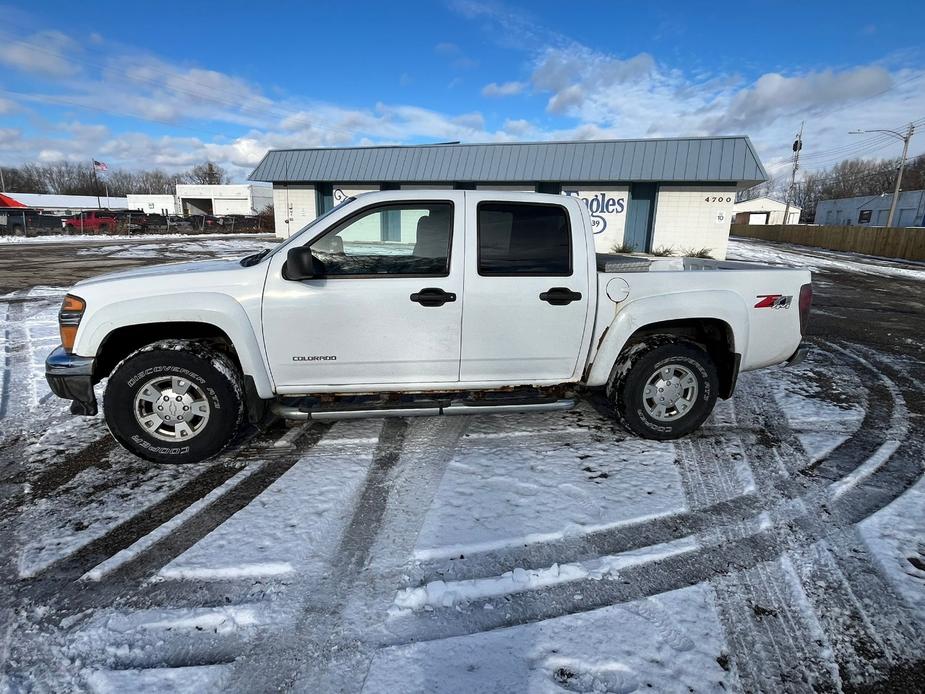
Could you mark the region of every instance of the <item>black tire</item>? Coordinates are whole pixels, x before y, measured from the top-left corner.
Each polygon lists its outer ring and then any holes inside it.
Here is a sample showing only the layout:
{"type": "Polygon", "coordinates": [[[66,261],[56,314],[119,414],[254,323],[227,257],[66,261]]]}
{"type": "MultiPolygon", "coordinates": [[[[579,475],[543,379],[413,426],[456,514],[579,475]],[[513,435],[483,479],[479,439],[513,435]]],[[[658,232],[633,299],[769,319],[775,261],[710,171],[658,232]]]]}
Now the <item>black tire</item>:
{"type": "Polygon", "coordinates": [[[696,344],[670,335],[649,337],[626,350],[615,368],[609,391],[621,423],[633,433],[643,438],[659,440],[677,439],[684,436],[699,428],[713,410],[717,398],[718,382],[716,366],[707,352],[696,344]],[[690,390],[691,401],[683,413],[675,412],[675,418],[668,421],[655,417],[645,406],[646,399],[645,391],[647,382],[661,370],[677,366],[691,374],[696,384],[696,391],[690,390]]]}
{"type": "MultiPolygon", "coordinates": [[[[134,454],[150,462],[181,464],[198,462],[216,455],[234,440],[242,421],[244,402],[242,378],[236,366],[226,355],[194,342],[170,340],[148,345],[133,353],[116,366],[109,378],[104,397],[104,413],[109,430],[119,443],[134,454]],[[136,414],[137,408],[154,407],[135,401],[151,380],[172,379],[188,382],[190,397],[197,392],[206,403],[208,415],[203,419],[192,413],[185,415],[195,431],[188,440],[164,440],[165,433],[170,431],[172,425],[161,422],[154,433],[145,428],[139,420],[145,413],[136,414]]],[[[179,430],[173,432],[174,436],[180,436],[179,430]]],[[[160,404],[160,394],[155,402],[160,404]]]]}

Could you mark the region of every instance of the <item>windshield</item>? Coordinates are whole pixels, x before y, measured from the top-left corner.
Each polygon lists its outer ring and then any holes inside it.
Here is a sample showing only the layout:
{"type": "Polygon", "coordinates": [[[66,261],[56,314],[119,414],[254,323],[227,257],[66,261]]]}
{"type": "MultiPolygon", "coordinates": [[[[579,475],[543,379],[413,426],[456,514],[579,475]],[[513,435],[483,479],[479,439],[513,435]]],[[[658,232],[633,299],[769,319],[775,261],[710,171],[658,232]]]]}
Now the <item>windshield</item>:
{"type": "Polygon", "coordinates": [[[249,255],[241,259],[241,265],[248,266],[256,264],[273,253],[282,245],[289,242],[292,238],[303,234],[316,226],[340,208],[356,199],[352,196],[346,198],[341,202],[326,212],[317,217],[288,238],[282,240],[277,244],[257,253],[249,255]]]}

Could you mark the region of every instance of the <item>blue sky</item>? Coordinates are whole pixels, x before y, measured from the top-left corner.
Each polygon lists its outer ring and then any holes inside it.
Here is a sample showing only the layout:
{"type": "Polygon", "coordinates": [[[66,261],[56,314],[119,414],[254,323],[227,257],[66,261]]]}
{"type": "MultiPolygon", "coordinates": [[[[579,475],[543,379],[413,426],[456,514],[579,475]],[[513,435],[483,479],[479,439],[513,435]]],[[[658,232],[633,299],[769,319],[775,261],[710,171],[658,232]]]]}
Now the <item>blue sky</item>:
{"type": "MultiPolygon", "coordinates": [[[[772,174],[784,172],[793,134],[805,119],[806,170],[827,166],[846,156],[894,157],[900,148],[887,137],[848,135],[850,129],[893,128],[925,117],[925,3],[670,3],[526,3],[451,0],[415,3],[204,3],[50,2],[0,9],[0,163],[97,157],[115,166],[177,170],[211,157],[242,179],[268,148],[381,143],[609,138],[731,134],[750,135],[772,174]]],[[[912,146],[912,153],[925,151],[924,132],[912,146]]]]}

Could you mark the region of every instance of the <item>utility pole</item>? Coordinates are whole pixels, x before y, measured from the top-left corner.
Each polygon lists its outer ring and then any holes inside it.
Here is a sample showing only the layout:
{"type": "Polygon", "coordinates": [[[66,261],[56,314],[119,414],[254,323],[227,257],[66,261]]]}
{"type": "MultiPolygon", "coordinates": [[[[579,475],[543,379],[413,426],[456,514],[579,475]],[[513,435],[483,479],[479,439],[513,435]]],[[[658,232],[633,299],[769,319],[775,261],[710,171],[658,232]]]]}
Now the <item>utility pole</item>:
{"type": "Polygon", "coordinates": [[[791,179],[786,195],[784,216],[782,222],[782,226],[786,226],[788,222],[792,193],[795,186],[795,180],[799,165],[799,158],[803,145],[802,138],[804,123],[805,122],[801,121],[801,127],[799,132],[796,137],[792,146],[793,154],[793,163],[791,179]]]}
{"type": "Polygon", "coordinates": [[[885,129],[859,130],[850,132],[849,134],[878,133],[883,133],[895,138],[904,141],[903,149],[899,164],[892,198],[886,225],[888,227],[892,227],[900,193],[901,182],[908,152],[908,147],[915,130],[914,125],[910,123],[905,134],[893,130],[885,129]]]}

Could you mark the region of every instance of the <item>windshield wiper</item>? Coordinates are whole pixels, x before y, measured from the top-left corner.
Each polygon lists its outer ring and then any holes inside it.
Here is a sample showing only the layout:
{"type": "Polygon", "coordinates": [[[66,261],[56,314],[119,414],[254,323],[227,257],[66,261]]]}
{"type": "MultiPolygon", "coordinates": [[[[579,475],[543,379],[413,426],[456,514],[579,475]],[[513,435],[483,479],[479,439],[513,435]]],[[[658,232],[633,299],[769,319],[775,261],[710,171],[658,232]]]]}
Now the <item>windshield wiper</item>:
{"type": "Polygon", "coordinates": [[[260,262],[272,249],[265,249],[257,253],[249,255],[241,259],[240,264],[245,267],[253,266],[260,262]]]}

